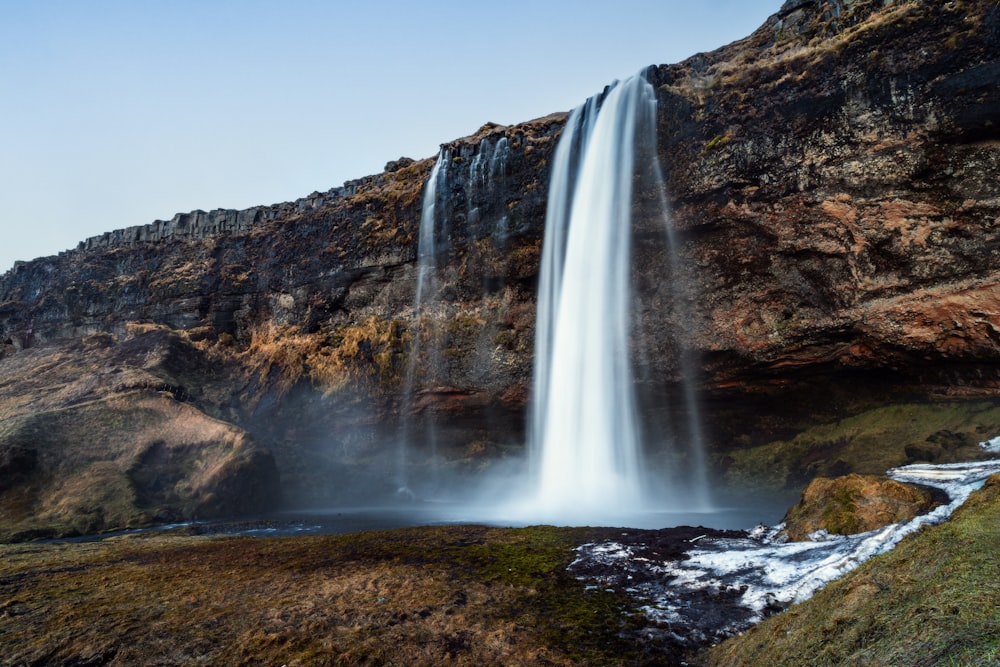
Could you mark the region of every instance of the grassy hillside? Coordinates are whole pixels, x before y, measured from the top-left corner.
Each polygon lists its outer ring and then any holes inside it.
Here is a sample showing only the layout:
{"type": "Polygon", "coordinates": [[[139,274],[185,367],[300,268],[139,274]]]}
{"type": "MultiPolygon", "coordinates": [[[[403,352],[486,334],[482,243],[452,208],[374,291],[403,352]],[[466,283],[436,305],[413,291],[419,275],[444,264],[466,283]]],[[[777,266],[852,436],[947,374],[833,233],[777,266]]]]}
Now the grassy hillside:
{"type": "Polygon", "coordinates": [[[669,664],[673,657],[644,655],[645,645],[630,639],[632,623],[624,594],[590,588],[567,572],[576,543],[608,537],[609,530],[540,528],[508,529],[456,526],[317,537],[260,538],[171,535],[119,537],[93,543],[0,545],[0,664],[5,665],[441,665],[616,665],[669,664]]]}
{"type": "Polygon", "coordinates": [[[1000,476],[994,476],[944,524],[926,529],[819,592],[809,600],[708,651],[701,663],[706,666],[766,665],[770,667],[840,665],[974,666],[1000,664],[1000,476]]]}

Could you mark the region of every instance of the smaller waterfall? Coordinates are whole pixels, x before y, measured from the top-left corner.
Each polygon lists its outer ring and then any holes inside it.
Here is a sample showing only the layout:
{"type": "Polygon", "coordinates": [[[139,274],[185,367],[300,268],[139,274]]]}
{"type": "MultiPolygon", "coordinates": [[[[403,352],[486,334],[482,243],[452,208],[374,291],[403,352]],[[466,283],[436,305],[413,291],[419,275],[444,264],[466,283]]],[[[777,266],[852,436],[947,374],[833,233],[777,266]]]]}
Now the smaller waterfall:
{"type": "MultiPolygon", "coordinates": [[[[437,380],[439,361],[439,347],[436,342],[439,337],[440,320],[433,312],[428,315],[426,311],[432,311],[439,291],[438,276],[438,263],[441,252],[441,233],[438,212],[441,208],[438,194],[447,192],[449,152],[442,148],[428,178],[424,191],[418,238],[417,261],[417,281],[413,309],[412,336],[403,392],[402,419],[402,430],[397,439],[397,453],[394,473],[398,496],[402,499],[415,498],[409,471],[412,442],[417,436],[412,417],[414,395],[419,364],[424,356],[428,357],[422,377],[425,382],[437,380]]],[[[426,421],[420,439],[430,445],[430,457],[436,456],[435,438],[433,421],[426,421]]]]}
{"type": "Polygon", "coordinates": [[[425,298],[436,287],[438,260],[440,252],[439,242],[438,217],[437,213],[439,208],[438,193],[446,191],[448,170],[451,154],[442,148],[427,181],[423,199],[421,217],[418,235],[417,266],[418,275],[414,307],[415,318],[419,320],[422,310],[426,305],[425,298]]]}
{"type": "Polygon", "coordinates": [[[506,228],[506,207],[497,207],[494,189],[506,175],[510,149],[507,137],[494,135],[479,142],[443,146],[425,184],[418,237],[416,286],[410,330],[411,339],[401,407],[403,425],[399,434],[394,477],[400,496],[409,498],[435,495],[440,489],[438,450],[446,451],[449,425],[436,420],[433,411],[434,394],[455,384],[456,364],[443,353],[455,333],[449,326],[456,316],[455,292],[455,266],[448,264],[448,253],[457,236],[497,236],[497,230],[506,228]]]}

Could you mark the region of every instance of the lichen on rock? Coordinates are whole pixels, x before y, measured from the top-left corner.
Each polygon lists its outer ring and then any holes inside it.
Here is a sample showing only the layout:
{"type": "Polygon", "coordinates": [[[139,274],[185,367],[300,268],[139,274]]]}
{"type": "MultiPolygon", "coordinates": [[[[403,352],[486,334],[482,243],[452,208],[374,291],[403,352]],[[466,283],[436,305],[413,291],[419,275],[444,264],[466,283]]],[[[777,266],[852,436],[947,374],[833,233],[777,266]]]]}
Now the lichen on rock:
{"type": "Polygon", "coordinates": [[[888,525],[907,521],[943,502],[941,495],[930,488],[896,481],[885,477],[852,474],[834,479],[816,478],[805,489],[798,504],[789,509],[783,520],[785,527],[782,533],[792,540],[804,540],[819,530],[834,534],[847,535],[871,531],[888,525]]]}

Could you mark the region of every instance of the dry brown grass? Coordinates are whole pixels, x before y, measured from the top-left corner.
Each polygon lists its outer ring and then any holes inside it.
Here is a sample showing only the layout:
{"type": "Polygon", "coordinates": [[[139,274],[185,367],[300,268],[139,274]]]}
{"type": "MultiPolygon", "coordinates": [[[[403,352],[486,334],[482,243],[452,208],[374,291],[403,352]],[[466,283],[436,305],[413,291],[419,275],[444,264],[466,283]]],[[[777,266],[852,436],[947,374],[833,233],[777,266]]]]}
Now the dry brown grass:
{"type": "MultiPolygon", "coordinates": [[[[402,322],[372,315],[360,323],[341,326],[330,333],[305,333],[296,325],[281,325],[269,320],[253,328],[247,348],[238,354],[243,364],[250,372],[268,380],[281,395],[299,382],[306,380],[327,395],[358,383],[392,386],[399,382],[402,364],[400,358],[406,348],[408,339],[402,322]]],[[[225,346],[217,346],[216,351],[225,351],[225,346]]]]}
{"type": "Polygon", "coordinates": [[[622,622],[617,595],[587,590],[564,572],[575,545],[585,531],[548,529],[503,530],[474,527],[413,529],[346,536],[275,539],[181,537],[120,538],[98,543],[0,546],[0,644],[5,647],[0,664],[132,664],[415,665],[611,665],[643,662],[618,635],[622,622]]]}
{"type": "Polygon", "coordinates": [[[817,19],[800,34],[794,31],[779,31],[767,45],[730,50],[731,56],[713,64],[703,72],[669,86],[669,90],[702,105],[721,87],[745,96],[751,92],[759,98],[763,91],[793,80],[801,82],[809,79],[825,60],[839,58],[845,48],[856,43],[863,43],[867,36],[887,26],[907,21],[926,10],[922,3],[902,2],[871,13],[859,21],[854,16],[856,12],[868,12],[872,8],[866,3],[858,3],[857,7],[847,9],[838,19],[837,23],[847,26],[841,29],[817,19]]]}

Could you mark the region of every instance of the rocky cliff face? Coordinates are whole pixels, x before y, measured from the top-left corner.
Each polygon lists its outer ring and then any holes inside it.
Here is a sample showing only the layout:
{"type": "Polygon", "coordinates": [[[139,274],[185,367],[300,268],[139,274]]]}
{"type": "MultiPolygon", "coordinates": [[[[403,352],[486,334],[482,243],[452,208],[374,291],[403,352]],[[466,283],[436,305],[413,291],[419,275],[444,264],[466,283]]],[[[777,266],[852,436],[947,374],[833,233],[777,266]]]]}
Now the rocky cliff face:
{"type": "MultiPolygon", "coordinates": [[[[1000,248],[1000,11],[993,2],[883,2],[801,0],[788,3],[752,36],[717,51],[649,71],[658,95],[660,158],[667,173],[682,276],[653,259],[662,235],[653,219],[639,230],[634,254],[639,298],[645,409],[670,416],[665,402],[687,353],[698,359],[712,449],[721,471],[733,453],[790,433],[807,422],[877,405],[887,397],[993,396],[1000,387],[1000,276],[995,269],[1000,248]]],[[[490,126],[445,147],[450,169],[445,198],[449,212],[436,304],[422,314],[437,326],[420,327],[413,310],[422,193],[434,160],[399,160],[382,173],[296,202],[241,211],[200,211],[86,240],[75,250],[21,264],[0,279],[0,379],[33,348],[68,349],[89,336],[109,334],[112,347],[169,329],[169,346],[195,354],[177,401],[246,430],[273,452],[284,483],[296,500],[327,501],[345,485],[327,481],[338,466],[384,458],[402,412],[440,419],[444,458],[473,468],[520,448],[534,334],[534,302],[549,168],[563,114],[511,127],[490,126]],[[504,144],[502,166],[485,177],[480,157],[504,144]],[[412,375],[413,399],[401,397],[412,375]]],[[[812,473],[828,471],[836,456],[811,467],[812,473]]]]}
{"type": "Polygon", "coordinates": [[[989,3],[893,3],[878,12],[865,2],[790,2],[750,39],[681,66],[661,68],[664,114],[675,121],[664,132],[664,150],[671,169],[678,223],[688,234],[690,255],[705,302],[697,337],[712,369],[736,365],[758,377],[762,371],[785,375],[794,367],[899,368],[965,361],[980,365],[981,380],[994,386],[998,318],[995,264],[998,251],[998,187],[1000,106],[997,8],[989,3]]]}

